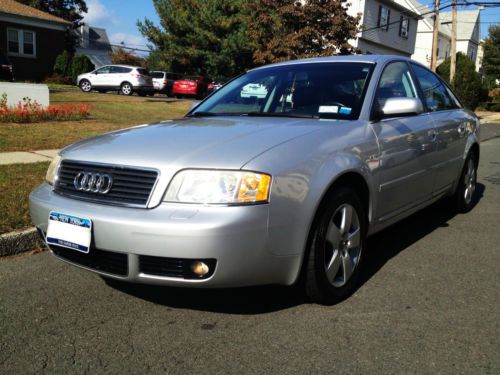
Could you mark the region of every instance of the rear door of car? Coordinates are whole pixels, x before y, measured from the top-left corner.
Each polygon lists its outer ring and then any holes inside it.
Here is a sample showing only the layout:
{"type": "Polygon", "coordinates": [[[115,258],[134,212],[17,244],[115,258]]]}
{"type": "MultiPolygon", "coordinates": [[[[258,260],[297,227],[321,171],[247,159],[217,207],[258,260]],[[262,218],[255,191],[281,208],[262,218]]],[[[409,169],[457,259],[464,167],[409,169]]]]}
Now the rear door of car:
{"type": "Polygon", "coordinates": [[[462,167],[463,157],[467,139],[467,129],[470,123],[473,119],[461,107],[461,105],[454,95],[441,80],[440,78],[431,71],[417,64],[411,63],[412,68],[416,76],[418,82],[423,92],[425,101],[431,118],[434,123],[437,132],[436,151],[432,167],[435,169],[434,194],[439,194],[449,190],[459,174],[462,167]]]}
{"type": "Polygon", "coordinates": [[[115,88],[119,88],[122,82],[126,81],[130,81],[129,76],[132,70],[132,68],[125,67],[121,66],[112,66],[111,69],[110,79],[108,84],[112,87],[115,88]]]}
{"type": "MultiPolygon", "coordinates": [[[[371,124],[379,140],[380,148],[379,196],[376,215],[378,221],[384,221],[393,217],[426,201],[431,197],[434,177],[433,171],[430,167],[436,150],[434,125],[427,112],[416,115],[385,118],[371,124]]],[[[415,80],[406,61],[393,61],[386,66],[380,78],[375,96],[374,107],[381,109],[387,99],[397,97],[419,98],[420,96],[415,80]]]]}

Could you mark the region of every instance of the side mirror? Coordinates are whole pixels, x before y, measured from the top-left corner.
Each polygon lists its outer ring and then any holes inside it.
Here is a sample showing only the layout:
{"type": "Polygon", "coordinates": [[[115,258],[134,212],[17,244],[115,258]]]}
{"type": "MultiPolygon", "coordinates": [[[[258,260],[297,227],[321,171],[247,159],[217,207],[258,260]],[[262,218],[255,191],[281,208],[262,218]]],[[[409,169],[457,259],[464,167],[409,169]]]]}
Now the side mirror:
{"type": "Polygon", "coordinates": [[[386,100],[382,108],[376,112],[375,117],[377,121],[383,118],[392,117],[406,116],[417,115],[423,113],[423,106],[421,100],[417,98],[393,97],[386,100]]]}
{"type": "Polygon", "coordinates": [[[193,100],[191,103],[191,105],[188,112],[189,112],[195,109],[201,102],[200,100],[193,100]]]}

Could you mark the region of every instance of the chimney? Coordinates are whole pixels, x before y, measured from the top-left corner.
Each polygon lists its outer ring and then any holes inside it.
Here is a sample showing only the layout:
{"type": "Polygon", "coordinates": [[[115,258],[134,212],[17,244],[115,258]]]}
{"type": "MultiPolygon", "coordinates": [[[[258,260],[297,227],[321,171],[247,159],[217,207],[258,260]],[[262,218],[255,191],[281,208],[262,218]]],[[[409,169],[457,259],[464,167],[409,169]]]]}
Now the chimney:
{"type": "Polygon", "coordinates": [[[88,24],[82,23],[80,27],[80,36],[81,34],[80,41],[80,46],[83,48],[89,48],[90,44],[89,35],[89,28],[88,24]]]}

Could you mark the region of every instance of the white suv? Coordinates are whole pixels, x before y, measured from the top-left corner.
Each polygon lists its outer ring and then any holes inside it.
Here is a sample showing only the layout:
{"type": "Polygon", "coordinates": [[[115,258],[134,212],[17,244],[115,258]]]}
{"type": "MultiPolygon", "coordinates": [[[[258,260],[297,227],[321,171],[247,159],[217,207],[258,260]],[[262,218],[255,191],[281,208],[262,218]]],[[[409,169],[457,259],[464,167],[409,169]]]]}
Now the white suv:
{"type": "Polygon", "coordinates": [[[125,95],[131,95],[135,92],[142,96],[154,94],[154,90],[152,78],[146,69],[139,67],[123,65],[107,65],[88,73],[82,74],[77,77],[77,85],[85,92],[89,92],[94,89],[100,92],[111,91],[119,91],[125,95]]]}

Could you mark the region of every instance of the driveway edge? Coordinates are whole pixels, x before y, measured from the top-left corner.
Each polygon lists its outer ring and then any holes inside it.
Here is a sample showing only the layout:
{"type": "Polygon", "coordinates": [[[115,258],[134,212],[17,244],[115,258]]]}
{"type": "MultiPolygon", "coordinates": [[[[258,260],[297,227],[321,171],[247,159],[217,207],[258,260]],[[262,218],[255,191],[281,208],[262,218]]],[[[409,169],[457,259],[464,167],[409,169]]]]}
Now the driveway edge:
{"type": "Polygon", "coordinates": [[[44,245],[43,241],[41,240],[36,228],[33,227],[28,229],[2,234],[0,236],[0,257],[14,255],[25,252],[31,251],[37,247],[43,247],[44,245]]]}

